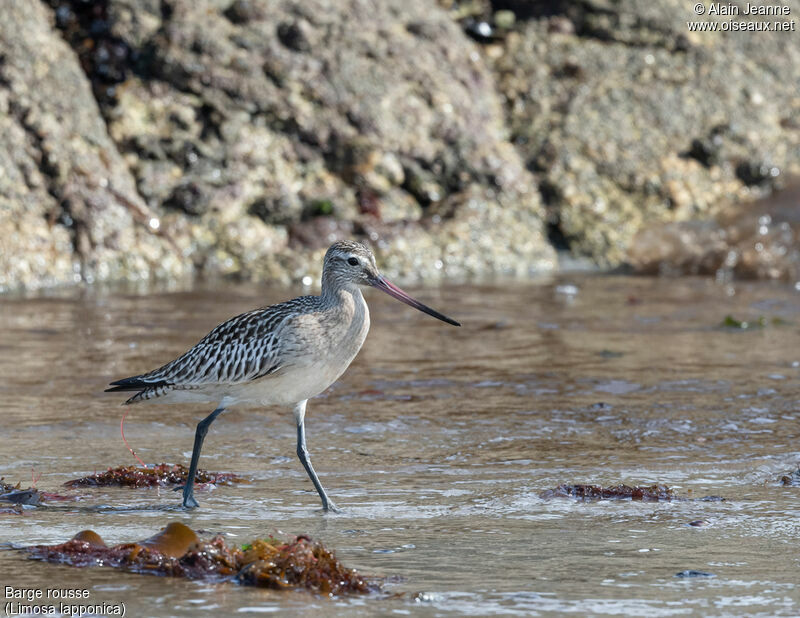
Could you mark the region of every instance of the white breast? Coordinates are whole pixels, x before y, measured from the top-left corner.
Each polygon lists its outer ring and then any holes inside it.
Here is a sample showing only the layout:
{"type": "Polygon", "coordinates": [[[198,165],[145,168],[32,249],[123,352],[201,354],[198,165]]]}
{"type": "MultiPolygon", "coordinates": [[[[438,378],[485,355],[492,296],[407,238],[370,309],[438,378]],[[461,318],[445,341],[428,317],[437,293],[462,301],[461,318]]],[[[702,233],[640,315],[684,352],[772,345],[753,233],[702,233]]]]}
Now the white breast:
{"type": "Polygon", "coordinates": [[[356,289],[351,291],[343,291],[341,301],[338,305],[317,314],[307,314],[288,321],[280,336],[288,338],[287,352],[281,363],[285,367],[276,373],[249,384],[231,386],[220,405],[227,406],[245,403],[264,405],[292,405],[320,394],[337,380],[344,372],[360,350],[367,336],[370,324],[368,307],[360,291],[356,289]]]}

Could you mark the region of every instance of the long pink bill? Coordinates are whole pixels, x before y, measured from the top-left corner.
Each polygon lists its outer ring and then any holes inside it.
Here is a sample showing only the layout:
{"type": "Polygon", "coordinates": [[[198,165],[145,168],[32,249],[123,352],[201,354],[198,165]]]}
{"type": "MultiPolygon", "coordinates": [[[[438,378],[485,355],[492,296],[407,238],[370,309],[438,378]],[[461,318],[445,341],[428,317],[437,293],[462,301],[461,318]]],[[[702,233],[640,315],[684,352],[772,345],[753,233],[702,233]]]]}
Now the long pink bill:
{"type": "Polygon", "coordinates": [[[381,276],[378,277],[370,283],[374,287],[381,290],[404,303],[440,320],[455,326],[461,326],[460,323],[442,314],[414,299],[402,290],[381,276]]]}

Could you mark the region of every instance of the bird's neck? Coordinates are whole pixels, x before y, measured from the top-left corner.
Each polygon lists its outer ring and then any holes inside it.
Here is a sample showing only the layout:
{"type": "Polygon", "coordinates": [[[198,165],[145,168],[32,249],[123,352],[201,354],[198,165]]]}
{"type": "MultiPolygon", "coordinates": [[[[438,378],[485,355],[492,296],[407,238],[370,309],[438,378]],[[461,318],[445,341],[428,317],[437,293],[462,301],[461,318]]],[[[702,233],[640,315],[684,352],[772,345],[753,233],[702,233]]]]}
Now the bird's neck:
{"type": "Polygon", "coordinates": [[[360,289],[356,284],[342,285],[336,281],[331,281],[323,276],[321,298],[323,304],[328,307],[339,306],[346,304],[352,304],[355,300],[357,305],[359,301],[363,301],[363,297],[360,289]]]}

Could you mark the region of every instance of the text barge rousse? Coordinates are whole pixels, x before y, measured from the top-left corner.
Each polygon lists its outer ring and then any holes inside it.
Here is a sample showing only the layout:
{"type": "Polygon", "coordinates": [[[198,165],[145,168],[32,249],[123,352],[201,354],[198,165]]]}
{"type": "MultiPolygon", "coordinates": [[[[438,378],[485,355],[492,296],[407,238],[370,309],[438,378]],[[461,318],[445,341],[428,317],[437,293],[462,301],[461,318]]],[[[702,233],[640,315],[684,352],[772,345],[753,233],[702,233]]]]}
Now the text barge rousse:
{"type": "Polygon", "coordinates": [[[748,2],[743,9],[734,4],[722,3],[710,3],[708,10],[707,15],[732,16],[745,15],[774,16],[787,16],[791,14],[791,8],[787,5],[755,5],[748,2]]]}

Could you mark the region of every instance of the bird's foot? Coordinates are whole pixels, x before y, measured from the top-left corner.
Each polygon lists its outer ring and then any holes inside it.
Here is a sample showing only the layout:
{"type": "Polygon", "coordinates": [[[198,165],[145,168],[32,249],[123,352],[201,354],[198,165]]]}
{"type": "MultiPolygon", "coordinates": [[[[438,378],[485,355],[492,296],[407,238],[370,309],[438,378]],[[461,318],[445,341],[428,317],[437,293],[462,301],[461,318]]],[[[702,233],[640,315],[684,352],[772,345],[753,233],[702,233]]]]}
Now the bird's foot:
{"type": "Polygon", "coordinates": [[[333,503],[330,499],[325,503],[323,503],[323,511],[326,513],[342,513],[342,510],[333,503]]]}
{"type": "Polygon", "coordinates": [[[183,486],[174,490],[184,489],[183,501],[182,506],[188,509],[193,509],[199,507],[198,503],[195,499],[192,490],[188,495],[183,486]]]}

